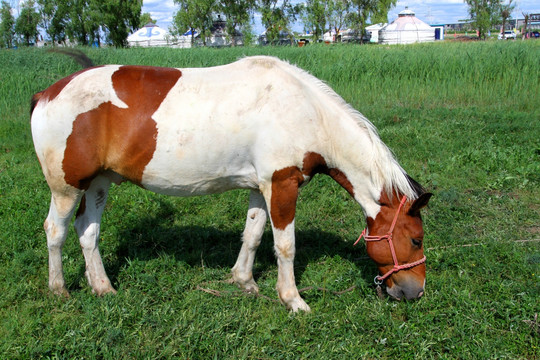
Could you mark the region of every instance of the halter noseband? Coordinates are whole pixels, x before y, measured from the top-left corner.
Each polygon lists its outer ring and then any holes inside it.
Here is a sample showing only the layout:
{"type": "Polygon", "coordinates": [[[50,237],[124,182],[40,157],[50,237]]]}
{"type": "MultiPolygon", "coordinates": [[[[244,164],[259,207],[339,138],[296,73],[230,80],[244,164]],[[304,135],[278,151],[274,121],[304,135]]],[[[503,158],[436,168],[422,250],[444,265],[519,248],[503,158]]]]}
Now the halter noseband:
{"type": "Polygon", "coordinates": [[[363,236],[366,242],[375,241],[380,241],[386,239],[388,240],[389,245],[394,264],[394,267],[382,276],[377,275],[374,280],[376,285],[381,285],[385,279],[389,277],[392,274],[401,270],[408,269],[414,267],[423,263],[426,261],[426,256],[414,262],[405,264],[399,265],[397,258],[392,240],[393,235],[392,234],[397,221],[397,219],[401,209],[407,200],[406,196],[403,196],[393,220],[390,228],[387,234],[380,236],[372,236],[366,235],[367,227],[363,230],[361,234],[353,246],[357,244],[363,236]]]}

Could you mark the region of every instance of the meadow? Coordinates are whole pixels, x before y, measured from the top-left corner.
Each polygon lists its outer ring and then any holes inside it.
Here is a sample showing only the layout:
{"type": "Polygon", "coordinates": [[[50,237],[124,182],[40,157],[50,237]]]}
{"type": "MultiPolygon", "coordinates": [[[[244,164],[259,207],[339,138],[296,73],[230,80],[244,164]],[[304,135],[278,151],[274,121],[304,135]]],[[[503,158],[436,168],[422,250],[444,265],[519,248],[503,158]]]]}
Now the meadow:
{"type": "Polygon", "coordinates": [[[33,149],[29,120],[30,96],[81,67],[65,56],[38,49],[0,50],[0,359],[397,359],[539,359],[540,351],[540,41],[439,43],[402,46],[309,46],[301,48],[157,49],[82,49],[97,64],[115,63],[183,67],[211,66],[228,63],[246,55],[266,54],[286,59],[323,80],[375,124],[384,142],[392,149],[407,172],[435,194],[424,214],[427,273],[426,295],[418,301],[402,302],[377,297],[372,283],[377,270],[362,246],[352,246],[365,225],[361,209],[348,194],[328,177],[318,176],[300,192],[296,222],[297,244],[296,283],[313,312],[292,314],[279,304],[275,290],[277,267],[273,252],[271,230],[268,225],[253,268],[262,296],[247,295],[225,281],[238,253],[248,202],[247,191],[235,191],[207,197],[175,198],[156,195],[129,184],[112,187],[103,219],[100,247],[105,266],[118,294],[99,297],[92,294],[84,276],[84,260],[73,228],[65,245],[63,259],[70,298],[54,297],[48,290],[47,247],[42,225],[47,213],[50,195],[33,149]]]}

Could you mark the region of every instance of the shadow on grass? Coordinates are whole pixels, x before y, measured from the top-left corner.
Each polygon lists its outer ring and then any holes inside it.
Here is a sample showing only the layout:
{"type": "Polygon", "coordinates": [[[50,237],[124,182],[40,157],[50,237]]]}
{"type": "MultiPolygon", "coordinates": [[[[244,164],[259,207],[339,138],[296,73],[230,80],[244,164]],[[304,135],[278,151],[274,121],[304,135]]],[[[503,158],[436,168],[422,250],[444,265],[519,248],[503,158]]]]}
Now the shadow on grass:
{"type": "MultiPolygon", "coordinates": [[[[170,219],[175,217],[175,209],[169,202],[161,200],[158,212],[142,217],[131,227],[124,230],[119,234],[120,242],[116,249],[116,261],[110,262],[106,265],[107,272],[114,285],[118,285],[117,279],[121,270],[129,260],[149,260],[157,258],[162,254],[166,254],[191,266],[199,266],[203,263],[205,267],[230,268],[234,265],[240,249],[242,231],[221,230],[217,227],[189,226],[176,226],[170,224],[170,219]]],[[[295,274],[299,279],[309,263],[316,261],[324,256],[332,257],[337,255],[356,264],[359,270],[359,276],[370,282],[376,272],[376,268],[373,262],[367,257],[363,245],[353,248],[351,243],[343,241],[343,237],[316,229],[296,229],[296,241],[295,274]]],[[[256,256],[254,274],[256,281],[259,275],[276,266],[276,259],[273,248],[273,237],[271,228],[268,222],[256,256]]]]}

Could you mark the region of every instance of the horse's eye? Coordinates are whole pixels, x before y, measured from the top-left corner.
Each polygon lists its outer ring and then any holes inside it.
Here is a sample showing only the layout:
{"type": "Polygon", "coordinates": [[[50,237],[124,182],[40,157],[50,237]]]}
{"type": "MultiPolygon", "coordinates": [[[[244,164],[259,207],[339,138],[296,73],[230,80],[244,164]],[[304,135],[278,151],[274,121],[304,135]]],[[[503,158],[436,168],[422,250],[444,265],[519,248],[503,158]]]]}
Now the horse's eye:
{"type": "Polygon", "coordinates": [[[416,239],[412,238],[414,239],[411,239],[411,240],[413,244],[414,245],[418,247],[421,247],[422,243],[422,240],[416,239]]]}

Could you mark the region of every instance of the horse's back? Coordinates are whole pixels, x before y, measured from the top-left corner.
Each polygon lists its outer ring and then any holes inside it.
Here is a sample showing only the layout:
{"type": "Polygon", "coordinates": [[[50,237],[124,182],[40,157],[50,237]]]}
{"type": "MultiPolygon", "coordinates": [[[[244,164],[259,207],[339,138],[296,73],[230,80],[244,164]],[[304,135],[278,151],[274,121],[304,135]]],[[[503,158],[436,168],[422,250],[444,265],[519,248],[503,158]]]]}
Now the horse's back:
{"type": "Polygon", "coordinates": [[[307,147],[309,133],[316,132],[308,125],[317,116],[316,112],[307,102],[302,83],[279,68],[284,64],[275,58],[258,57],[244,59],[232,64],[213,68],[185,69],[111,65],[84,70],[59,81],[40,94],[33,105],[32,128],[36,150],[46,175],[52,173],[63,177],[66,183],[77,188],[85,188],[88,179],[103,171],[112,171],[133,182],[158,192],[181,195],[203,194],[223,191],[233,188],[256,188],[263,177],[271,171],[300,161],[303,154],[293,151],[299,147],[307,147]]]}

